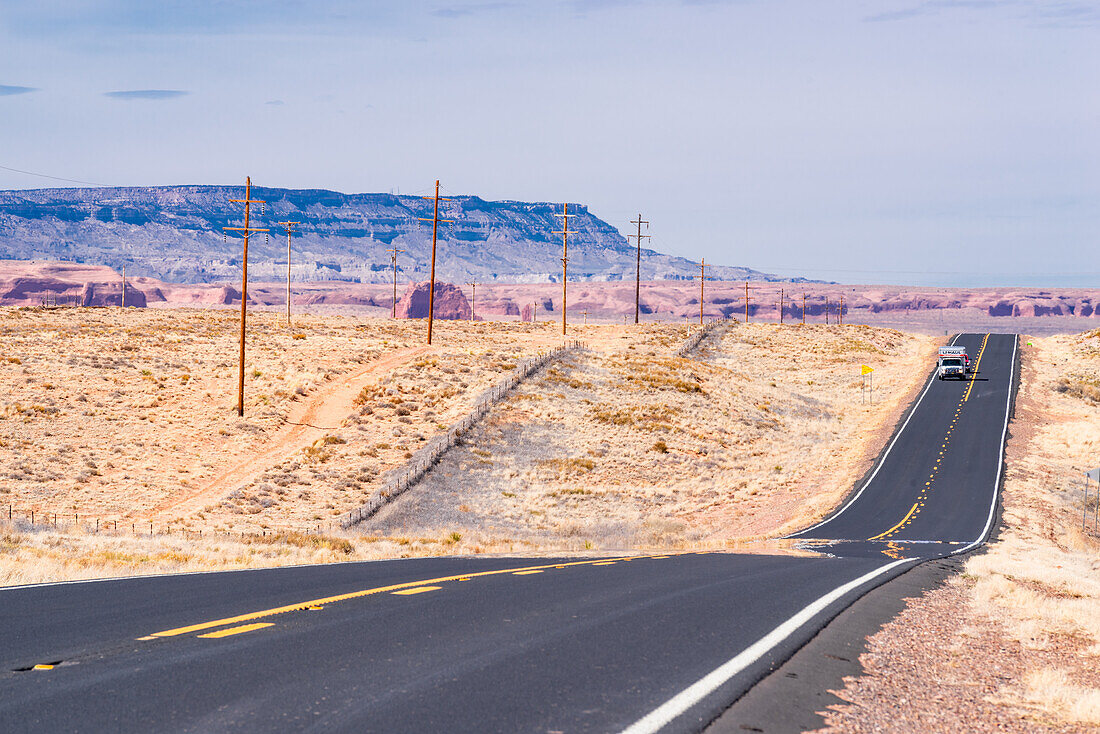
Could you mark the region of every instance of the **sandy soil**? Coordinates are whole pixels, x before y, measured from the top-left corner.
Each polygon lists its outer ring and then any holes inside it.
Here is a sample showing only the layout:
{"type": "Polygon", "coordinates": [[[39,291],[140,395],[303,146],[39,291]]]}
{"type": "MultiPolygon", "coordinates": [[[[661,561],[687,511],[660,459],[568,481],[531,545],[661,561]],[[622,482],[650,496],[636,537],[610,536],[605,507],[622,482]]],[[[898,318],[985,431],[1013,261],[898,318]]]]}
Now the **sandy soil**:
{"type": "Polygon", "coordinates": [[[729,544],[735,540],[773,535],[823,516],[868,468],[900,413],[925,377],[936,341],[894,331],[852,326],[786,326],[731,323],[703,341],[688,359],[673,358],[671,345],[654,338],[585,353],[558,364],[523,386],[420,484],[365,523],[370,532],[438,534],[445,527],[568,547],[611,548],[729,544]],[[860,364],[875,366],[875,403],[861,403],[860,364]]]}
{"type": "Polygon", "coordinates": [[[1024,340],[1020,391],[1008,444],[1002,527],[995,542],[968,562],[965,574],[923,598],[911,600],[902,615],[870,639],[869,652],[861,658],[868,674],[850,681],[838,696],[853,703],[829,715],[830,732],[946,730],[969,731],[1095,731],[1100,721],[1100,537],[1082,532],[1082,473],[1100,463],[1100,330],[1080,335],[1024,340]]]}

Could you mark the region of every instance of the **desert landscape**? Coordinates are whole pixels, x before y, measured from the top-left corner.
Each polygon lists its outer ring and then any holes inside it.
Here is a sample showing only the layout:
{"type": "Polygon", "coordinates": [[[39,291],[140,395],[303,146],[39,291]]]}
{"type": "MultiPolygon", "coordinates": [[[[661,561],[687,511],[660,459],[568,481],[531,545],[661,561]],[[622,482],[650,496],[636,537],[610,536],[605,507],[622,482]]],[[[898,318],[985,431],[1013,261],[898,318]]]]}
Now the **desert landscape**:
{"type": "MultiPolygon", "coordinates": [[[[1,308],[0,507],[0,582],[12,584],[80,578],[448,554],[612,554],[638,550],[776,552],[774,539],[827,515],[865,473],[924,381],[940,337],[865,325],[744,323],[734,319],[698,324],[571,325],[569,337],[581,342],[509,393],[415,484],[364,521],[343,528],[340,520],[370,499],[428,443],[469,412],[479,397],[530,358],[562,345],[559,323],[436,320],[434,345],[426,346],[424,320],[300,313],[289,326],[277,312],[253,313],[249,333],[244,418],[236,416],[236,313],[224,309],[14,308],[1,308]],[[860,367],[874,367],[874,396],[866,401],[860,367]]],[[[1081,529],[1080,479],[1100,438],[1094,429],[1100,404],[1100,330],[1080,334],[1024,339],[1021,391],[1009,441],[1003,530],[986,552],[972,557],[965,574],[918,600],[872,639],[863,675],[837,694],[852,704],[829,714],[829,731],[863,731],[914,696],[915,680],[928,681],[908,722],[915,728],[936,728],[950,699],[954,716],[980,714],[1012,731],[1083,731],[1100,721],[1099,681],[1089,662],[1100,647],[1100,541],[1081,529]],[[980,680],[966,660],[982,660],[980,680]]]]}

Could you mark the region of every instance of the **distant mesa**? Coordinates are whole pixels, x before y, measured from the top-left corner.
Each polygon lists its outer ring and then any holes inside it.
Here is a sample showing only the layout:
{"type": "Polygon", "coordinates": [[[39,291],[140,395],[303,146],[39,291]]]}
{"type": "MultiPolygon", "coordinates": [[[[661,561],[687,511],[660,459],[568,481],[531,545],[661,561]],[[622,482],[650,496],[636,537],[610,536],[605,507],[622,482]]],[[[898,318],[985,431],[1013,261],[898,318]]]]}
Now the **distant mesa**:
{"type": "MultiPolygon", "coordinates": [[[[168,186],[164,187],[77,188],[0,191],[0,251],[9,259],[87,262],[140,273],[167,283],[226,284],[240,279],[241,241],[224,237],[224,227],[243,225],[242,186],[168,186]]],[[[277,221],[302,222],[293,243],[292,278],[295,282],[342,281],[351,284],[391,284],[392,276],[390,249],[403,250],[397,263],[403,280],[429,280],[433,229],[420,219],[431,216],[431,203],[420,197],[375,193],[348,194],[332,191],[253,187],[251,192],[267,205],[252,212],[252,224],[278,232],[277,221]]],[[[447,202],[446,218],[455,220],[439,231],[436,279],[453,283],[476,282],[480,284],[550,283],[560,278],[561,242],[552,232],[560,226],[561,204],[548,202],[488,201],[475,196],[456,195],[447,202]]],[[[574,281],[634,282],[637,251],[616,228],[581,204],[571,204],[570,272],[574,281]]],[[[286,240],[276,236],[251,239],[249,274],[255,282],[276,282],[286,277],[286,240]]],[[[700,265],[688,258],[642,249],[643,280],[691,282],[700,265]]],[[[782,279],[743,267],[715,266],[708,274],[727,280],[777,281],[782,279]]],[[[179,90],[129,90],[120,99],[153,99],[179,90]]]]}
{"type": "MultiPolygon", "coordinates": [[[[110,268],[102,266],[56,262],[34,263],[0,260],[0,305],[34,306],[48,304],[94,307],[122,305],[122,277],[110,268]]],[[[147,307],[147,297],[145,291],[131,283],[126,290],[126,306],[147,307]]]]}
{"type": "MultiPolygon", "coordinates": [[[[451,283],[437,282],[435,286],[434,317],[438,319],[451,320],[469,320],[471,316],[471,307],[465,295],[459,287],[451,283]]],[[[427,318],[429,309],[430,283],[426,281],[410,284],[397,305],[397,318],[427,318]]]]}

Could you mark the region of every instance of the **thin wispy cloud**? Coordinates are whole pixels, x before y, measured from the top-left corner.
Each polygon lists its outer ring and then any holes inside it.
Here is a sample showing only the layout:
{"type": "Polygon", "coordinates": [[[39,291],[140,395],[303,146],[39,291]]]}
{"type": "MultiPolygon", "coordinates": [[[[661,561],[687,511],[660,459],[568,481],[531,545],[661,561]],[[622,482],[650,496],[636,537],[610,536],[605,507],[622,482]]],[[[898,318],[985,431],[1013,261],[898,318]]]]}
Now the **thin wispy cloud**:
{"type": "Polygon", "coordinates": [[[180,90],[148,89],[141,90],[128,90],[107,92],[103,95],[113,99],[130,100],[151,100],[155,101],[171,99],[181,97],[190,93],[188,91],[180,90]]]}
{"type": "Polygon", "coordinates": [[[283,100],[277,99],[265,102],[265,105],[274,106],[282,106],[285,104],[283,100]]]}
{"type": "Polygon", "coordinates": [[[438,8],[432,12],[432,15],[443,18],[452,19],[472,16],[474,15],[497,11],[508,8],[513,7],[513,3],[507,2],[493,2],[489,3],[481,3],[465,5],[460,5],[438,8]]]}
{"type": "Polygon", "coordinates": [[[10,96],[23,94],[38,91],[38,88],[33,87],[6,85],[0,85],[0,96],[10,96]]]}
{"type": "Polygon", "coordinates": [[[922,6],[880,13],[868,16],[864,18],[864,22],[885,22],[898,21],[925,15],[928,14],[928,10],[922,6]]]}
{"type": "Polygon", "coordinates": [[[1006,13],[1006,17],[1013,19],[1046,26],[1087,26],[1100,25],[1100,4],[1094,0],[1066,0],[1059,2],[1051,2],[1044,0],[927,0],[916,5],[885,11],[867,16],[863,20],[870,23],[899,21],[954,12],[972,12],[1001,11],[1006,13]]]}

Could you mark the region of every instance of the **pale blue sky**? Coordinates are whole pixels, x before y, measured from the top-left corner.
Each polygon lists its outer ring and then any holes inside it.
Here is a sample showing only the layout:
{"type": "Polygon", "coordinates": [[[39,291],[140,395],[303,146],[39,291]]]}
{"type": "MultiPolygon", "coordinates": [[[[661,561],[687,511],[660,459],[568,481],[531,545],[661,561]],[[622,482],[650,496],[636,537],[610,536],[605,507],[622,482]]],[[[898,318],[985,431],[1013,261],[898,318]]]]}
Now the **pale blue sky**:
{"type": "MultiPolygon", "coordinates": [[[[653,247],[697,259],[852,282],[1100,285],[1100,0],[541,0],[537,2],[250,0],[3,0],[0,11],[0,165],[107,184],[236,183],[249,173],[257,185],[424,193],[438,177],[448,191],[496,199],[577,200],[622,229],[639,210],[652,222],[653,247]]],[[[33,188],[52,182],[0,169],[0,188],[33,188]]]]}

